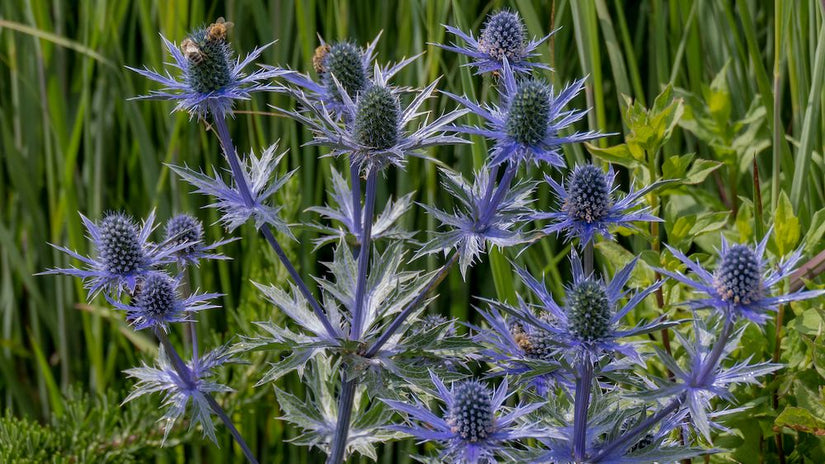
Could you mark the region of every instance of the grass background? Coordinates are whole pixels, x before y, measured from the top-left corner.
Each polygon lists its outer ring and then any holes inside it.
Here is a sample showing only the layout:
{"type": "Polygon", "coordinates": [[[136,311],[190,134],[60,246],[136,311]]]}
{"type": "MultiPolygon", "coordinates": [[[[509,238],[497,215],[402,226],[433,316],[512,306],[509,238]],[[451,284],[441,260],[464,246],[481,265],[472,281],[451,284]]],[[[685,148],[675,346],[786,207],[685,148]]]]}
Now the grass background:
{"type": "MultiPolygon", "coordinates": [[[[97,301],[87,305],[80,283],[70,278],[32,276],[49,267],[69,263],[46,242],[65,244],[84,253],[88,248],[78,211],[94,219],[110,208],[145,217],[154,208],[161,220],[181,211],[196,213],[209,225],[218,219],[214,211],[199,209],[208,202],[170,174],[165,162],[204,166],[221,164],[216,138],[184,114],[170,114],[172,104],[126,101],[156,87],[123,66],[159,68],[166,59],[158,32],[179,43],[190,29],[223,16],[236,24],[231,38],[239,54],[276,39],[261,61],[308,71],[319,33],[327,41],[350,39],[364,45],[383,29],[377,59],[385,63],[426,50],[426,54],[398,75],[396,82],[420,87],[443,75],[440,87],[490,99],[490,85],[458,65],[466,62],[427,43],[448,41],[441,23],[478,31],[487,13],[502,6],[519,11],[533,37],[561,28],[539,52],[556,70],[544,76],[560,85],[589,74],[587,93],[576,104],[594,109],[580,127],[621,134],[600,142],[604,146],[620,143],[627,129],[622,120],[625,94],[649,107],[664,86],[670,83],[713,107],[707,88],[721,70],[729,88],[730,120],[741,119],[753,105],[766,113],[758,138],[769,142],[756,155],[766,217],[774,213],[783,190],[788,195],[803,232],[822,221],[814,214],[825,206],[822,158],[825,40],[820,2],[674,0],[498,1],[373,2],[369,1],[262,1],[194,2],[173,0],[132,2],[31,0],[0,2],[0,287],[0,404],[11,415],[49,422],[72,411],[71,386],[94,396],[108,392],[110,405],[124,397],[130,385],[120,371],[152,358],[154,340],[131,331],[119,315],[97,301]]],[[[193,278],[196,287],[225,293],[222,310],[207,313],[198,329],[213,345],[251,331],[250,321],[280,317],[260,301],[248,280],[286,282],[286,274],[249,226],[239,232],[244,239],[223,248],[233,261],[204,265],[193,278]]],[[[330,166],[337,164],[312,148],[299,148],[309,135],[295,123],[274,114],[267,104],[292,105],[282,97],[268,94],[241,105],[231,128],[240,151],[258,150],[277,140],[289,151],[287,167],[300,167],[297,177],[280,196],[290,223],[310,219],[304,208],[325,203],[330,166]]],[[[268,358],[262,356],[224,375],[238,393],[224,399],[265,462],[316,462],[319,456],[282,442],[296,432],[273,418],[279,414],[272,390],[251,388],[268,358]]],[[[430,309],[464,320],[471,319],[471,295],[510,297],[516,292],[505,257],[496,252],[474,269],[465,284],[455,272],[442,286],[442,295],[430,309]]],[[[219,450],[181,427],[170,448],[157,449],[158,436],[148,433],[138,461],[240,462],[240,455],[225,433],[219,450]]],[[[742,169],[718,172],[696,188],[705,191],[710,211],[728,211],[753,199],[753,169],[747,162],[742,169]]],[[[447,200],[438,185],[434,164],[412,160],[405,175],[390,174],[378,200],[416,190],[416,201],[440,204],[447,200]]],[[[518,258],[537,273],[547,272],[559,291],[567,248],[549,237],[518,258]]],[[[678,128],[663,150],[664,156],[692,153],[713,160],[719,153],[710,142],[678,128]]],[[[319,272],[325,252],[312,254],[311,231],[297,230],[298,242],[283,241],[303,275],[319,272]]],[[[467,174],[483,159],[483,144],[438,150],[430,154],[467,174]]],[[[758,441],[737,444],[769,462],[776,459],[769,421],[758,441]]],[[[435,225],[418,207],[404,217],[408,228],[431,231],[435,225]]],[[[409,451],[410,444],[385,447],[383,462],[394,462],[409,451]]],[[[157,401],[124,406],[128,410],[155,413],[157,401]]],[[[579,146],[565,152],[571,162],[590,158],[579,146]]],[[[290,376],[282,381],[286,390],[301,392],[300,381],[290,376]]],[[[548,191],[540,190],[538,208],[553,206],[548,191]]],[[[439,112],[451,104],[441,97],[431,102],[431,109],[439,112]]],[[[649,245],[625,239],[622,243],[634,253],[649,245]]],[[[774,328],[767,328],[765,353],[773,351],[774,328]]],[[[223,231],[210,225],[207,236],[216,240],[223,231]]],[[[439,262],[434,258],[417,264],[432,270],[439,262]]],[[[724,217],[728,228],[734,230],[734,215],[724,217]]],[[[809,243],[811,257],[823,246],[809,243]]]]}

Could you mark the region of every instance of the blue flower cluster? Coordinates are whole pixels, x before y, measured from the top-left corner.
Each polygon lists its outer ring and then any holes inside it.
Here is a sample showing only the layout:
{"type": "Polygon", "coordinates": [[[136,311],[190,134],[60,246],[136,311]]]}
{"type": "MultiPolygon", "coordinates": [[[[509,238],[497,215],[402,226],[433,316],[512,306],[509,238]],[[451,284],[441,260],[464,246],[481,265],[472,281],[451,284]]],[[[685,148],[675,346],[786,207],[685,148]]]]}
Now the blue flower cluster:
{"type": "Polygon", "coordinates": [[[232,348],[224,346],[200,356],[196,317],[221,295],[190,292],[186,270],[205,259],[226,259],[215,249],[235,239],[206,244],[203,224],[186,213],[168,220],[161,242],[153,243],[154,213],[141,225],[124,213],[107,213],[97,223],[83,216],[94,250],[89,256],[56,246],[82,265],[46,271],[83,278],[90,299],[102,294],[136,330],[152,329],[161,344],[157,361],[125,372],[138,381],[129,399],[152,393],[164,394],[166,435],[191,405],[191,425],[216,442],[212,414],[222,420],[251,463],[257,459],[214,396],[232,389],[211,379],[217,368],[255,350],[286,352],[262,377],[257,385],[270,384],[289,372],[298,372],[310,391],[306,400],[275,388],[284,416],[302,430],[300,442],[325,451],[331,464],[339,464],[355,453],[375,458],[377,444],[406,436],[436,444],[440,452],[435,461],[472,464],[497,462],[584,463],[669,462],[709,452],[698,445],[712,441],[711,429],[724,429],[712,398],[735,402],[731,386],[755,381],[779,367],[769,363],[725,365],[727,355],[736,347],[746,321],[763,325],[779,304],[820,296],[822,291],[781,292],[778,286],[801,258],[800,251],[772,266],[766,256],[768,235],[755,247],[722,241],[714,272],[674,248],[667,249],[690,273],[671,267],[654,270],[697,295],[680,305],[693,310],[688,318],[672,322],[657,308],[651,320],[640,319],[638,310],[654,292],[661,297],[668,281],[659,279],[642,286],[632,278],[641,260],[613,264],[613,276],[593,270],[595,242],[613,240],[616,228],[639,233],[638,223],[661,221],[644,201],[661,182],[620,193],[614,168],[593,162],[570,166],[562,147],[598,139],[608,134],[573,129],[588,112],[569,107],[587,85],[583,78],[557,91],[538,74],[551,68],[531,60],[549,35],[532,42],[518,13],[498,10],[488,17],[477,38],[450,25],[445,27],[466,45],[435,45],[468,57],[478,74],[489,73],[497,89],[496,102],[477,102],[455,93],[441,92],[460,106],[433,117],[423,107],[436,91],[438,80],[417,90],[396,85],[393,78],[419,56],[384,66],[375,62],[378,37],[364,49],[349,41],[320,44],[312,61],[314,75],[268,65],[246,75],[243,70],[264,51],[258,47],[243,60],[235,58],[228,40],[232,25],[223,19],[191,33],[178,45],[162,38],[172,57],[171,71],[132,70],[164,86],[138,99],[172,100],[180,111],[211,123],[229,169],[175,166],[171,169],[212,201],[229,233],[250,222],[276,254],[292,279],[290,286],[255,283],[265,300],[289,318],[288,326],[262,320],[232,348]],[[249,99],[252,92],[278,92],[295,100],[295,108],[274,108],[312,131],[310,146],[321,147],[346,166],[332,171],[330,204],[310,209],[321,217],[310,226],[321,232],[317,247],[332,245],[331,259],[314,292],[289,259],[275,235],[294,238],[274,198],[295,171],[278,176],[284,155],[273,145],[245,156],[237,152],[227,122],[237,101],[249,99]],[[463,324],[424,312],[437,286],[457,264],[463,278],[491,247],[512,248],[559,237],[570,244],[570,281],[559,296],[525,268],[512,264],[527,293],[510,302],[484,298],[477,309],[481,324],[463,324]],[[470,178],[442,166],[443,189],[454,198],[454,207],[420,205],[441,225],[423,245],[398,221],[413,205],[411,194],[388,203],[377,213],[378,187],[387,169],[404,169],[410,156],[433,159],[434,147],[471,143],[465,136],[485,137],[493,144],[483,165],[470,178]],[[528,175],[536,167],[568,172],[542,179],[558,199],[554,211],[537,211],[532,202],[541,183],[528,175]],[[673,329],[686,354],[676,359],[649,341],[673,329]],[[185,362],[169,339],[176,326],[183,327],[191,342],[192,358],[185,362]],[[430,272],[405,269],[416,257],[444,253],[444,265],[430,272]],[[658,363],[673,375],[658,379],[647,372],[647,363],[658,363]],[[484,122],[483,128],[458,122],[470,113],[484,122]],[[483,379],[472,375],[487,366],[483,379]],[[444,405],[431,410],[431,399],[444,405]]]}

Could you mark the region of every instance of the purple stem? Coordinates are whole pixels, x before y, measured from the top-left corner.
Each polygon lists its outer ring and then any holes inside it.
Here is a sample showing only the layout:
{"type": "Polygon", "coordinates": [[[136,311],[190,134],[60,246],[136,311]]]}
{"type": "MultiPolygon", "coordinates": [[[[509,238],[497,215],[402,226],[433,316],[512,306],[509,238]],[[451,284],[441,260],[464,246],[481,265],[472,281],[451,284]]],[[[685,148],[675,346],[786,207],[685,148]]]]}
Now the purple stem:
{"type": "Polygon", "coordinates": [[[573,451],[574,459],[578,462],[582,461],[585,457],[587,444],[587,416],[589,407],[594,365],[589,356],[584,355],[580,365],[580,372],[576,379],[574,405],[574,421],[573,444],[573,451]]]}
{"type": "Polygon", "coordinates": [[[357,380],[353,378],[349,380],[344,381],[341,388],[339,400],[339,408],[335,431],[332,441],[332,446],[326,464],[339,464],[343,463],[345,454],[353,407],[355,393],[357,385],[357,380]]]}
{"type": "Polygon", "coordinates": [[[356,235],[360,235],[362,230],[361,217],[361,203],[360,180],[360,169],[358,165],[352,161],[350,161],[350,171],[352,198],[353,220],[354,232],[356,235]]]}
{"type": "Polygon", "coordinates": [[[373,357],[394,334],[411,314],[415,311],[426,296],[445,276],[447,273],[458,260],[459,254],[456,250],[452,255],[450,259],[438,272],[428,283],[414,299],[408,303],[406,307],[399,313],[375,343],[366,352],[365,357],[369,358],[373,357]]]}
{"type": "MultiPolygon", "coordinates": [[[[171,343],[163,329],[157,328],[155,331],[156,336],[170,357],[174,368],[180,377],[189,389],[197,390],[197,379],[193,378],[191,370],[183,361],[177,351],[171,343]]],[[[255,464],[259,464],[254,455],[231,420],[225,413],[222,408],[214,399],[210,393],[206,392],[201,392],[212,410],[223,422],[228,429],[250,463],[255,464]]]]}
{"type": "Polygon", "coordinates": [[[350,339],[354,340],[358,340],[362,333],[364,320],[366,292],[371,245],[372,219],[375,202],[377,183],[377,171],[371,170],[368,174],[366,185],[366,194],[363,221],[363,225],[359,239],[358,275],[357,276],[356,291],[353,312],[354,314],[350,334],[350,339]]]}
{"type": "MultiPolygon", "coordinates": [[[[324,326],[329,336],[333,339],[338,338],[338,334],[329,321],[320,305],[307,286],[275,238],[268,224],[263,224],[260,230],[273,249],[280,260],[283,264],[304,297],[310,304],[314,312],[324,326]]],[[[256,203],[252,196],[241,166],[224,118],[217,116],[213,118],[219,140],[226,156],[233,177],[240,193],[247,207],[254,208],[256,203]]]]}

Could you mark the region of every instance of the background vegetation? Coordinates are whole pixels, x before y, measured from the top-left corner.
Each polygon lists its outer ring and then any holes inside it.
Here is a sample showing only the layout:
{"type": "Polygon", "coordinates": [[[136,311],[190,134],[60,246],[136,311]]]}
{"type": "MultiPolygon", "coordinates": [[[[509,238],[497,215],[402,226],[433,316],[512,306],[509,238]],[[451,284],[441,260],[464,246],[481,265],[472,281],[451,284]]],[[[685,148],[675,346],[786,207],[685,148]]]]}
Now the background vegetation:
{"type": "MultiPolygon", "coordinates": [[[[681,177],[690,185],[650,199],[663,205],[659,213],[667,222],[656,234],[669,243],[702,252],[712,251],[721,228],[734,240],[751,240],[774,221],[779,231],[771,249],[781,253],[805,242],[806,262],[822,251],[825,228],[823,161],[825,50],[823,7],[819,2],[674,0],[502,1],[272,1],[191,2],[183,0],[124,2],[0,1],[0,329],[0,405],[8,412],[0,422],[0,462],[24,457],[84,462],[135,460],[141,462],[241,462],[240,454],[224,433],[220,450],[182,427],[167,448],[160,448],[154,400],[117,407],[131,385],[120,372],[152,357],[155,341],[128,328],[121,315],[97,301],[88,305],[78,280],[60,277],[33,277],[33,273],[67,262],[46,241],[85,251],[88,247],[78,212],[94,218],[113,208],[143,217],[155,208],[161,220],[181,211],[196,212],[209,225],[217,219],[214,211],[199,209],[208,202],[172,175],[164,163],[186,163],[192,166],[222,165],[216,138],[167,104],[126,101],[155,87],[123,66],[161,67],[166,59],[158,32],[179,43],[189,29],[223,16],[234,22],[233,43],[238,53],[278,39],[264,54],[264,62],[309,71],[318,33],[328,41],[351,39],[363,45],[383,30],[377,57],[385,63],[426,50],[426,54],[397,77],[399,84],[422,86],[443,75],[440,87],[492,99],[489,84],[458,65],[464,61],[427,43],[448,41],[442,23],[478,31],[487,12],[505,6],[519,11],[534,36],[561,28],[540,52],[556,71],[545,76],[558,85],[589,74],[587,96],[576,104],[593,108],[584,127],[618,134],[599,143],[602,149],[642,137],[657,121],[627,119],[625,95],[647,108],[668,84],[675,89],[667,124],[676,124],[667,143],[636,159],[623,147],[595,153],[629,168],[621,171],[624,182],[640,173],[681,177]]],[[[789,365],[763,388],[737,392],[750,411],[734,414],[727,423],[734,431],[715,444],[733,451],[712,457],[712,461],[777,462],[783,453],[791,462],[823,462],[825,349],[822,301],[784,310],[784,331],[749,329],[738,358],[777,359],[789,365]]],[[[287,282],[285,271],[247,225],[240,240],[223,248],[234,261],[204,264],[194,278],[200,289],[224,292],[223,310],[209,311],[199,329],[216,344],[252,331],[250,322],[280,317],[262,302],[249,280],[287,282]]],[[[277,140],[290,149],[289,166],[301,169],[280,199],[291,222],[308,221],[307,206],[324,204],[333,161],[301,146],[308,135],[293,122],[274,114],[267,104],[292,105],[285,98],[268,94],[240,107],[232,128],[240,150],[259,149],[277,140]]],[[[229,370],[226,381],[239,391],[222,399],[264,462],[315,463],[320,456],[284,442],[296,433],[281,422],[272,390],[251,388],[271,354],[229,370]]],[[[510,297],[516,292],[505,258],[495,252],[471,272],[465,284],[455,271],[443,285],[431,311],[473,321],[471,295],[510,297]]],[[[437,185],[435,164],[412,160],[405,175],[389,177],[380,199],[417,190],[416,200],[436,205],[448,201],[437,185]]],[[[566,272],[564,244],[547,237],[517,258],[538,274],[545,272],[559,292],[566,272]]],[[[649,263],[659,260],[647,239],[626,239],[600,247],[597,259],[604,266],[641,253],[649,263]]],[[[314,255],[311,230],[299,230],[288,251],[305,275],[321,271],[325,251],[314,255]]],[[[442,162],[468,172],[483,159],[483,145],[432,152],[442,162]]],[[[434,223],[417,207],[404,219],[411,230],[433,230],[434,223]]],[[[385,446],[382,462],[403,462],[412,444],[385,446]]],[[[298,394],[303,390],[297,378],[287,376],[281,387],[298,394]]],[[[545,211],[554,205],[545,187],[537,206],[545,211]]],[[[592,156],[578,147],[566,153],[571,161],[592,156]]],[[[430,103],[435,112],[452,104],[440,97],[430,103]]],[[[223,234],[217,225],[207,228],[212,240],[223,234]]],[[[421,268],[434,269],[435,260],[417,262],[421,268]]],[[[819,260],[807,264],[815,276],[819,260]]]]}

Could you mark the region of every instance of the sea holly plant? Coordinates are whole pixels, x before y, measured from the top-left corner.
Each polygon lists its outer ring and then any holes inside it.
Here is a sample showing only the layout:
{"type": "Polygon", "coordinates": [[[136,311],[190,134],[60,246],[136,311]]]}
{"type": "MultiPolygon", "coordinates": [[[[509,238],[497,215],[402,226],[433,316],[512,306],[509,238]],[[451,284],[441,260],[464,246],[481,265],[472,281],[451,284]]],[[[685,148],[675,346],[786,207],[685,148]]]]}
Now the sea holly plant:
{"type": "Polygon", "coordinates": [[[91,299],[101,295],[135,330],[152,331],[161,345],[157,359],[124,372],[137,383],[126,401],[159,393],[165,410],[159,418],[166,438],[183,418],[215,443],[220,432],[211,416],[218,416],[250,462],[258,459],[218,400],[233,389],[215,380],[222,366],[253,356],[268,356],[273,362],[260,375],[255,386],[273,391],[285,419],[301,430],[292,443],[319,449],[331,464],[340,464],[357,454],[376,460],[379,445],[401,438],[433,443],[437,454],[416,457],[423,462],[643,463],[675,461],[713,452],[714,432],[726,433],[725,418],[737,400],[735,386],[753,384],[782,366],[758,360],[729,362],[748,323],[763,326],[779,306],[822,296],[823,290],[784,291],[783,281],[803,257],[800,250],[769,257],[768,234],[755,246],[718,241],[719,255],[701,263],[681,250],[694,243],[670,228],[659,230],[659,187],[671,191],[703,181],[716,167],[686,154],[662,160],[662,148],[678,124],[683,108],[668,86],[650,110],[628,100],[626,143],[610,148],[588,147],[595,158],[572,165],[563,150],[570,144],[588,142],[611,134],[577,128],[588,110],[576,107],[586,77],[557,91],[539,74],[551,68],[533,60],[548,36],[529,42],[526,26],[516,12],[498,11],[489,15],[477,36],[446,26],[466,46],[436,44],[446,50],[468,56],[479,74],[490,73],[496,89],[491,102],[474,102],[460,89],[438,90],[439,79],[418,89],[394,82],[420,55],[384,65],[376,52],[377,38],[364,48],[351,41],[318,44],[311,74],[268,64],[248,71],[264,50],[258,47],[243,60],[235,58],[230,41],[232,24],[222,19],[188,34],[179,45],[161,38],[172,58],[168,71],[128,68],[163,87],[135,99],[168,100],[215,133],[224,158],[218,166],[169,166],[177,175],[207,197],[229,234],[252,225],[284,265],[291,282],[251,282],[278,317],[254,322],[253,333],[232,334],[233,343],[200,353],[197,324],[200,311],[217,310],[220,294],[191,291],[187,273],[202,260],[227,259],[220,248],[237,237],[206,242],[203,224],[190,214],[175,215],[157,232],[153,213],[141,224],[123,212],[106,213],[96,221],[82,216],[93,248],[89,256],[57,246],[80,265],[45,271],[82,278],[91,299]],[[288,159],[275,142],[245,154],[237,152],[228,123],[238,102],[267,91],[289,96],[295,105],[274,109],[306,127],[313,136],[306,144],[333,158],[327,203],[309,208],[318,218],[303,226],[319,232],[315,249],[324,247],[322,270],[310,287],[278,241],[297,236],[277,199],[296,171],[284,168],[288,159]],[[476,299],[474,323],[426,313],[439,285],[456,266],[464,279],[492,246],[508,250],[513,270],[525,291],[509,302],[492,297],[476,299]],[[414,191],[381,205],[380,183],[406,169],[409,157],[441,161],[441,184],[453,205],[413,203],[414,191]],[[526,248],[541,240],[568,246],[569,254],[552,289],[531,260],[519,261],[526,248]],[[489,139],[491,148],[479,170],[464,174],[442,164],[451,146],[470,143],[469,136],[489,139]],[[400,224],[404,212],[419,206],[440,224],[436,231],[404,230],[400,224]],[[640,253],[623,248],[634,241],[616,235],[641,235],[652,242],[653,258],[614,259],[640,253]],[[424,108],[439,92],[458,107],[433,116],[424,108]],[[282,389],[281,378],[296,375],[306,387],[304,396],[282,389]],[[436,270],[422,270],[419,257],[443,253],[443,262],[436,270]],[[556,195],[550,210],[540,212],[536,198],[540,188],[556,195]],[[594,249],[620,248],[597,263],[594,249]],[[185,353],[174,345],[181,331],[190,342],[185,353]],[[484,126],[464,125],[462,117],[473,114],[484,126]],[[656,337],[674,332],[676,348],[656,337]],[[627,189],[619,187],[625,168],[630,175],[627,189]],[[543,178],[532,178],[534,167],[545,169],[543,178]],[[662,251],[658,244],[666,237],[675,239],[662,251]],[[646,280],[633,277],[640,271],[655,276],[646,280]],[[646,310],[656,295],[656,311],[646,310]]]}

